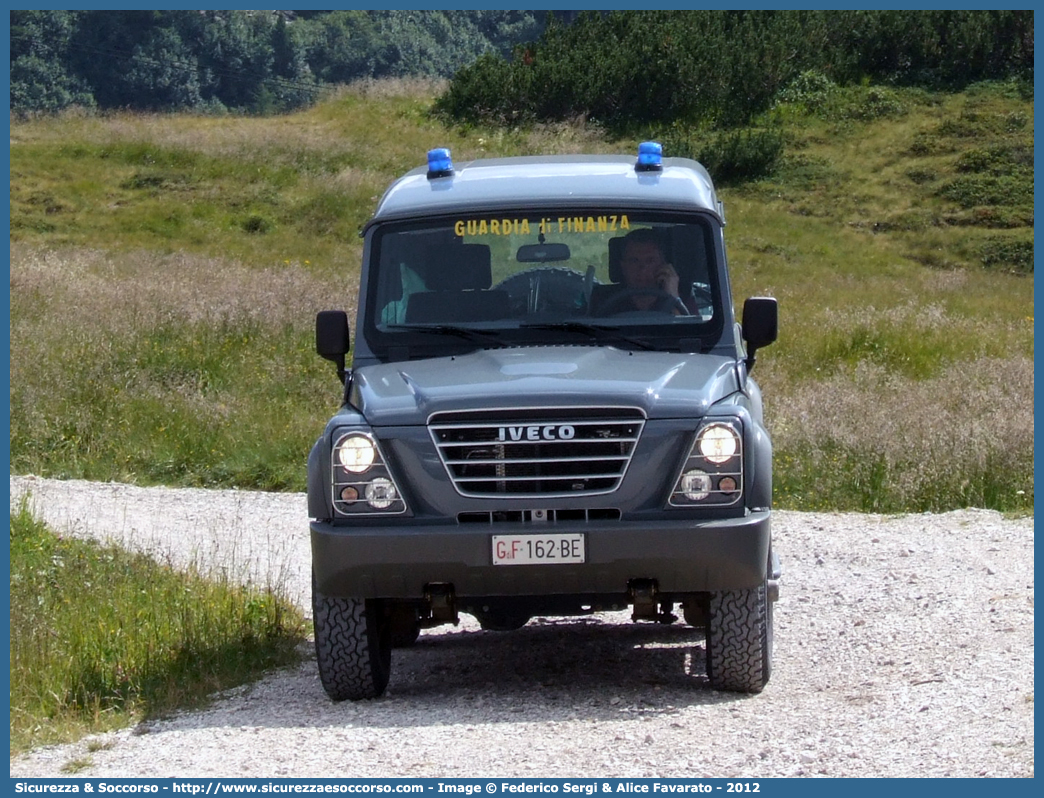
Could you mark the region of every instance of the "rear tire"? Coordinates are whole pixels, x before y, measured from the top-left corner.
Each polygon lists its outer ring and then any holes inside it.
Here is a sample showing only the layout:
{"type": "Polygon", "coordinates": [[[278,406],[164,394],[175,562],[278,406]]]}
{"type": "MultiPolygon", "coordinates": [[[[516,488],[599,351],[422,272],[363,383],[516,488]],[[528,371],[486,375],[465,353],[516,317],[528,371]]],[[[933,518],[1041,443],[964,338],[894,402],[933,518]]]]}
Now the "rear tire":
{"type": "Polygon", "coordinates": [[[391,625],[383,618],[380,603],[375,600],[325,596],[317,589],[313,575],[313,620],[318,668],[322,685],[329,697],[335,701],[375,698],[383,694],[390,676],[391,644],[391,625]]]}
{"type": "Polygon", "coordinates": [[[767,583],[751,589],[712,592],[708,604],[706,631],[707,671],[711,686],[716,689],[749,693],[760,693],[770,679],[773,642],[773,602],[768,600],[767,583]]]}

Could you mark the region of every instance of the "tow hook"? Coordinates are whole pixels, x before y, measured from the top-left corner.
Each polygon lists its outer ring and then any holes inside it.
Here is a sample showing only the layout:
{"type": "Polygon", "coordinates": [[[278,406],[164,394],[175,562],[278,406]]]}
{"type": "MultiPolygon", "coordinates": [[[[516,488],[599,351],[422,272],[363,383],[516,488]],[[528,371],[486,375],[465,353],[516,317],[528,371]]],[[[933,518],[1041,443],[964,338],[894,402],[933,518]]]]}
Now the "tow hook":
{"type": "Polygon", "coordinates": [[[673,602],[658,599],[658,585],[656,580],[631,580],[628,584],[628,593],[633,606],[632,621],[650,621],[665,624],[670,624],[677,620],[677,616],[672,613],[673,602]]]}
{"type": "Polygon", "coordinates": [[[437,624],[450,623],[457,625],[459,621],[456,605],[454,587],[449,583],[429,583],[425,588],[425,599],[430,608],[432,620],[437,624]]]}

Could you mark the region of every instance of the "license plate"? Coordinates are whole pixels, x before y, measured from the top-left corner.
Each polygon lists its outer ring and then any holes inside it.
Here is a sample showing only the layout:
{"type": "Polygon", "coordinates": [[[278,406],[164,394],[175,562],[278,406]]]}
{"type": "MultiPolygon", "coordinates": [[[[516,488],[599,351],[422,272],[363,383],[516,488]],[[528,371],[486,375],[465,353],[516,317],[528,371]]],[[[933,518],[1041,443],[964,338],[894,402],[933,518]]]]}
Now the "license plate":
{"type": "Polygon", "coordinates": [[[492,535],[492,556],[494,565],[561,564],[585,563],[585,541],[583,533],[553,533],[534,535],[492,535]]]}

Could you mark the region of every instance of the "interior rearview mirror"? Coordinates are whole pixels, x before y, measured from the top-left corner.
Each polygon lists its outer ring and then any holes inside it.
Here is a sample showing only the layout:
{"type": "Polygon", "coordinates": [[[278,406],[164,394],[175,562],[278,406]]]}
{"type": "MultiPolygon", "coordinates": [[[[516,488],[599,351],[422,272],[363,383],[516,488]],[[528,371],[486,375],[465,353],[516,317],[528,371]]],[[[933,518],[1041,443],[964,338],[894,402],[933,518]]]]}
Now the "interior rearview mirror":
{"type": "Polygon", "coordinates": [[[571,256],[569,246],[562,243],[546,243],[546,244],[521,245],[516,254],[517,262],[536,262],[540,263],[562,261],[568,260],[571,256]]]}

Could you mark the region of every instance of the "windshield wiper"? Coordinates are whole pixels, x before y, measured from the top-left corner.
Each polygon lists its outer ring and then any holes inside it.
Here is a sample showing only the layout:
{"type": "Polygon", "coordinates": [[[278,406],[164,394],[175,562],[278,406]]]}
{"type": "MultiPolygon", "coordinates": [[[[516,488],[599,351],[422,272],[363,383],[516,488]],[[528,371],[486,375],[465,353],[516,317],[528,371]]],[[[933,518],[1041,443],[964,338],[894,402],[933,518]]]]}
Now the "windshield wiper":
{"type": "Polygon", "coordinates": [[[504,347],[504,342],[498,337],[489,333],[471,328],[442,324],[429,325],[425,324],[397,324],[387,326],[386,329],[393,330],[403,330],[456,336],[473,342],[482,343],[495,347],[504,347]]]}
{"type": "Polygon", "coordinates": [[[617,327],[609,325],[599,325],[575,321],[563,321],[561,322],[551,322],[524,324],[520,325],[520,329],[529,329],[557,331],[561,330],[586,334],[593,339],[599,341],[612,340],[626,343],[648,351],[656,348],[648,342],[622,334],[617,327]]]}

